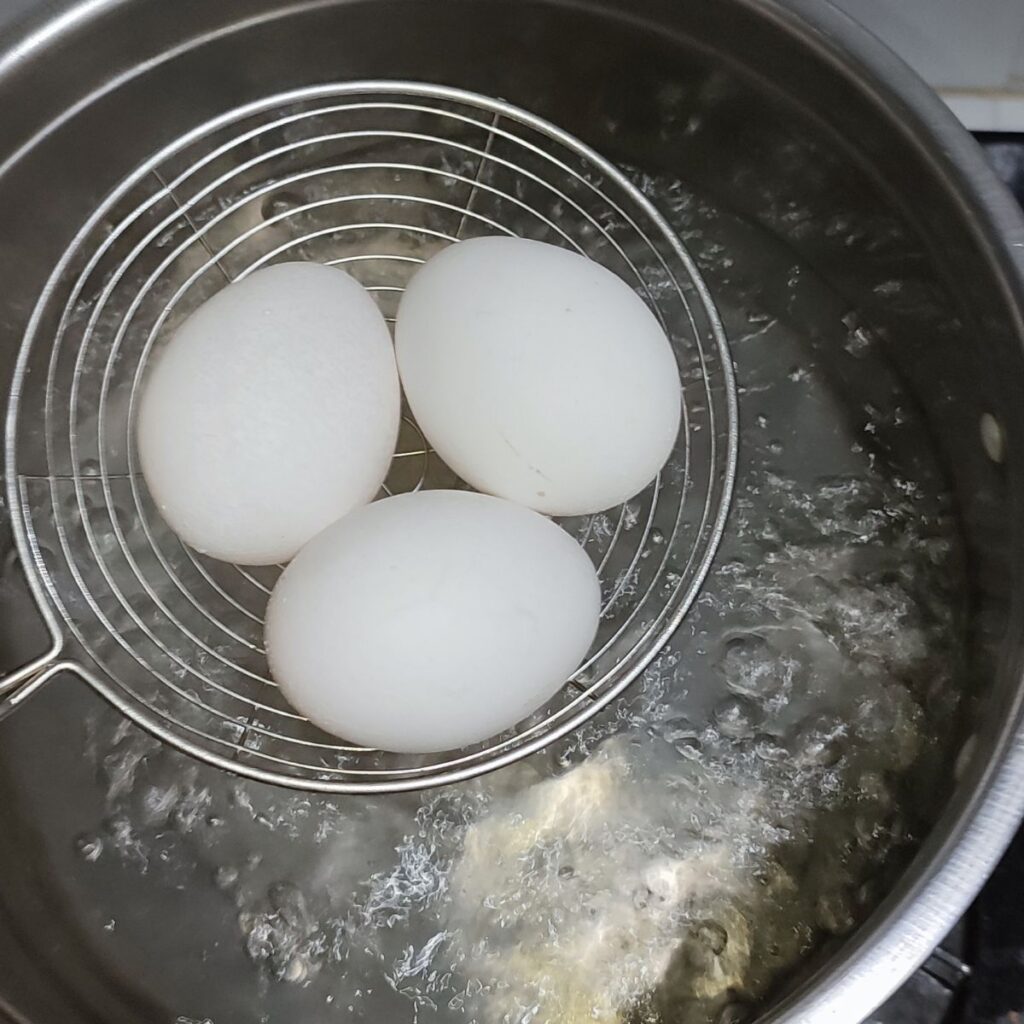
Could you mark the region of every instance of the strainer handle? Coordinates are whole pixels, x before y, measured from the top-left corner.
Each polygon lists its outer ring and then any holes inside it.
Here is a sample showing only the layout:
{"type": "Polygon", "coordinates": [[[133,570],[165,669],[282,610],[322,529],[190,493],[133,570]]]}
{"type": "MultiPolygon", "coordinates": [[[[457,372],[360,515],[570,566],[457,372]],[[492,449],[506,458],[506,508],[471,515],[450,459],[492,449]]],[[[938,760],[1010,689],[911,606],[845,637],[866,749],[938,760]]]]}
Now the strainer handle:
{"type": "Polygon", "coordinates": [[[0,721],[13,712],[40,687],[51,678],[58,673],[72,667],[69,663],[58,660],[61,650],[59,642],[55,641],[51,649],[31,662],[0,679],[0,721]]]}
{"type": "Polygon", "coordinates": [[[19,668],[13,669],[6,675],[0,675],[0,721],[10,714],[54,675],[67,669],[75,670],[75,665],[62,659],[64,648],[64,638],[58,621],[51,607],[36,594],[36,605],[50,638],[50,645],[45,652],[19,668]]]}

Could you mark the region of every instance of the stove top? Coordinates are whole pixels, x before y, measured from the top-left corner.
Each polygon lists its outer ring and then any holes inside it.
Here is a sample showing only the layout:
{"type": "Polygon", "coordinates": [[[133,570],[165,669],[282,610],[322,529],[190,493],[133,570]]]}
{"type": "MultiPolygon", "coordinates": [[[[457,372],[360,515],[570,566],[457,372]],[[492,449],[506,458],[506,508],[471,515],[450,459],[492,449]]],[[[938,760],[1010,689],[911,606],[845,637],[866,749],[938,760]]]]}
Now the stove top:
{"type": "MultiPolygon", "coordinates": [[[[907,984],[868,1020],[867,1024],[1024,1024],[1024,829],[1021,830],[968,914],[907,984]]],[[[1002,135],[978,135],[978,139],[997,172],[1024,205],[1024,134],[1002,135]]]]}

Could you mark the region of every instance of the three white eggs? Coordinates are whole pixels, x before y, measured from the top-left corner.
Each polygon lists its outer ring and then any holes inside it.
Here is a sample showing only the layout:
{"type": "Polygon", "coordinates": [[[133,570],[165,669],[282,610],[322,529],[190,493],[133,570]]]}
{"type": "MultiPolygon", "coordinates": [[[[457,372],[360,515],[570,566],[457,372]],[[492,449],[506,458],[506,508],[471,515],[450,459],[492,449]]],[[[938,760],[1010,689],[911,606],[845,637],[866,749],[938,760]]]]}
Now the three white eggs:
{"type": "Polygon", "coordinates": [[[616,275],[579,255],[542,243],[502,237],[461,242],[432,258],[415,276],[400,304],[395,344],[372,298],[346,272],[314,264],[286,263],[259,270],[215,295],[184,322],[154,362],[138,409],[137,446],[143,475],[164,519],[186,544],[213,557],[248,565],[291,561],[275,587],[265,616],[266,647],[272,674],[288,701],[316,725],[355,744],[407,753],[428,753],[464,747],[509,729],[553,697],[585,656],[596,635],[600,614],[600,584],[590,558],[564,530],[543,516],[588,513],[621,503],[648,486],[668,459],[679,432],[680,376],[667,337],[643,301],[616,275]],[[481,492],[429,491],[376,500],[394,451],[400,418],[400,376],[412,410],[429,443],[458,474],[481,492]]]}

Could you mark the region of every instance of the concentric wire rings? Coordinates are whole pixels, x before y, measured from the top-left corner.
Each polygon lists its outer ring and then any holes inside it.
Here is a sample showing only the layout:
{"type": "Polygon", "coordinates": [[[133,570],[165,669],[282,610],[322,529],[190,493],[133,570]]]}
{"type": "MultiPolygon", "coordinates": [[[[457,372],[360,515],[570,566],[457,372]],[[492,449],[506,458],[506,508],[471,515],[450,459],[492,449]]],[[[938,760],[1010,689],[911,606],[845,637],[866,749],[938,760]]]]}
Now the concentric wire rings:
{"type": "MultiPolygon", "coordinates": [[[[451,89],[404,83],[356,83],[291,92],[232,112],[176,141],[123,182],[83,228],[54,273],[26,333],[12,387],[7,433],[7,490],[17,542],[63,661],[139,724],[188,753],[246,776],[296,788],[338,792],[398,792],[468,778],[521,758],[581,725],[623,690],[661,650],[699,591],[724,528],[736,460],[736,398],[727,348],[713,305],[690,258],[658,213],[617,169],[561,130],[505,103],[451,89]],[[666,327],[679,363],[684,412],[678,443],[667,469],[647,491],[618,510],[566,523],[598,565],[605,597],[601,632],[583,667],[551,703],[518,728],[477,747],[439,756],[410,758],[352,747],[316,730],[285,703],[268,674],[261,644],[263,610],[278,570],[235,567],[200,556],[180,543],[159,518],[139,473],[132,434],[137,398],[149,359],[186,315],[226,284],[273,262],[301,259],[341,265],[369,289],[390,321],[409,277],[432,253],[463,238],[508,233],[560,244],[601,262],[633,286],[666,327]]],[[[461,485],[429,448],[407,414],[386,490],[461,485]]]]}

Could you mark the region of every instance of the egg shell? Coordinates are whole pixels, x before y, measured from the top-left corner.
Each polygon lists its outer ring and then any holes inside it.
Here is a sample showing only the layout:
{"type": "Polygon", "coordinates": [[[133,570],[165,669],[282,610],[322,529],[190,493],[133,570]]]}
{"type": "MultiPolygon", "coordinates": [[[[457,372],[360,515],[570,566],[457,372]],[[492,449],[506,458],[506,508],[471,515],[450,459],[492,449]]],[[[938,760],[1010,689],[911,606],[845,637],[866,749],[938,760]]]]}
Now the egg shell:
{"type": "Polygon", "coordinates": [[[259,270],[220,291],[190,315],[157,358],[144,386],[137,419],[138,454],[144,478],[163,518],[181,539],[198,551],[233,563],[257,565],[285,562],[320,530],[377,494],[388,470],[399,428],[400,390],[389,330],[373,299],[354,279],[340,269],[311,263],[286,263],[259,270]]]}
{"type": "Polygon", "coordinates": [[[559,526],[529,509],[491,496],[459,491],[428,491],[385,498],[350,514],[315,538],[284,571],[273,591],[266,614],[266,648],[272,674],[288,701],[322,729],[360,745],[406,753],[433,753],[476,743],[510,728],[550,699],[578,666],[594,640],[600,615],[600,587],[592,562],[579,545],[559,526]]]}
{"type": "Polygon", "coordinates": [[[418,271],[403,296],[396,324],[396,354],[407,397],[421,429],[441,457],[474,488],[517,501],[553,516],[595,512],[624,502],[648,486],[668,460],[679,434],[681,403],[680,373],[669,340],[650,308],[624,281],[603,266],[569,250],[536,241],[509,237],[488,237],[461,242],[437,253],[418,271]]]}

